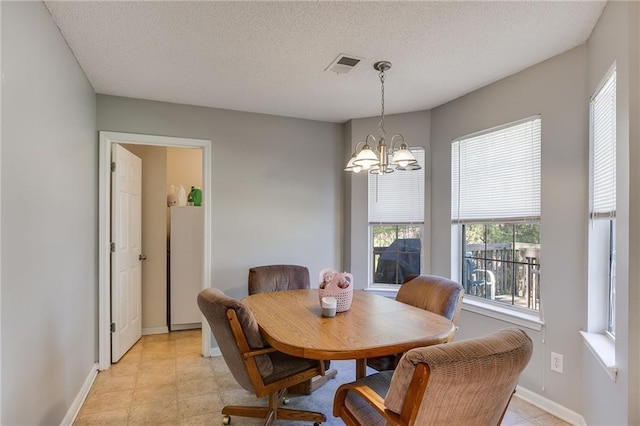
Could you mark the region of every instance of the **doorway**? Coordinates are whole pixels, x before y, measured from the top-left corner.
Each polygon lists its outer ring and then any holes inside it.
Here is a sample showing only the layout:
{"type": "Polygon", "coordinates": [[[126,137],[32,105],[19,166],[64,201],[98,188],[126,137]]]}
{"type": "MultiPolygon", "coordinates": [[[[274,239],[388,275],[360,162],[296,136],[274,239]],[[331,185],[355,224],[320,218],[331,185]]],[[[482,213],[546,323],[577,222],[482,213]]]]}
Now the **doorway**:
{"type": "MultiPolygon", "coordinates": [[[[178,138],[137,134],[110,132],[100,131],[99,183],[99,287],[98,296],[99,300],[98,339],[99,353],[98,358],[99,370],[107,370],[111,364],[111,329],[111,280],[110,257],[111,189],[111,153],[113,144],[147,145],[164,147],[185,148],[198,148],[202,150],[203,212],[204,217],[203,269],[203,288],[209,287],[208,282],[211,275],[211,213],[212,209],[211,196],[211,140],[178,138]]],[[[205,357],[210,356],[210,330],[207,323],[202,321],[202,352],[205,357]]]]}

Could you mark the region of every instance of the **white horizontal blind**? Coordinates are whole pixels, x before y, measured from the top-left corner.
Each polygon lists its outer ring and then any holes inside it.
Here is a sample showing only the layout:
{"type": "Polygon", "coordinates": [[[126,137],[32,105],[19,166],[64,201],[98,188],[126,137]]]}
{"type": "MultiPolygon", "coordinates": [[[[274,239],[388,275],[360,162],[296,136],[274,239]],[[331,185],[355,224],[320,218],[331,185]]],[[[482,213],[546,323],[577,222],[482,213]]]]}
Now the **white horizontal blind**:
{"type": "Polygon", "coordinates": [[[489,221],[538,220],[540,216],[541,125],[541,119],[538,117],[507,125],[503,127],[452,141],[452,223],[460,223],[485,222],[489,221]]]}
{"type": "Polygon", "coordinates": [[[616,71],[614,70],[603,86],[593,98],[590,105],[592,148],[592,182],[591,217],[615,217],[616,209],[616,71]]]}
{"type": "Polygon", "coordinates": [[[369,174],[368,181],[368,208],[369,223],[424,223],[424,191],[425,177],[424,173],[425,161],[425,152],[423,148],[409,148],[422,168],[420,170],[406,171],[397,170],[389,174],[381,175],[369,174]]]}

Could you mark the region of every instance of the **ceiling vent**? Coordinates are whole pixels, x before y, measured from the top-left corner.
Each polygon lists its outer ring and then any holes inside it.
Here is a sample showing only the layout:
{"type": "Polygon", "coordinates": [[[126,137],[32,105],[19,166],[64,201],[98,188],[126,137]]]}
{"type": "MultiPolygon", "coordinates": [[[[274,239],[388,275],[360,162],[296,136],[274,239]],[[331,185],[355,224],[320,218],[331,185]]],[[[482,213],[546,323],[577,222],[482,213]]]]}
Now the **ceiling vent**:
{"type": "Polygon", "coordinates": [[[331,71],[340,74],[347,73],[357,65],[363,58],[357,57],[353,55],[340,54],[324,71],[331,71]]]}

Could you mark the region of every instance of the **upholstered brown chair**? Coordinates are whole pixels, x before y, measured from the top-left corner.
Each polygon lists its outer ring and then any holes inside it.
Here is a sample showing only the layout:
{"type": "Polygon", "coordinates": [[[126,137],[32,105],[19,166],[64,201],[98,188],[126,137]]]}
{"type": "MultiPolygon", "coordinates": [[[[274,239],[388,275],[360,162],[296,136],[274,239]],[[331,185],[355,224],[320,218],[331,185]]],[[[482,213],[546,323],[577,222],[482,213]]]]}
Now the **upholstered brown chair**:
{"type": "MultiPolygon", "coordinates": [[[[264,266],[253,267],[249,269],[248,284],[248,295],[269,292],[288,290],[305,289],[310,288],[310,277],[308,268],[303,266],[295,265],[268,265],[264,266]]],[[[328,369],[331,363],[327,360],[325,364],[327,370],[323,376],[317,376],[310,380],[295,386],[289,387],[289,392],[293,394],[310,394],[316,389],[337,375],[336,369],[328,369]]]]}
{"type": "MultiPolygon", "coordinates": [[[[421,308],[445,317],[450,320],[456,325],[461,308],[464,291],[463,287],[458,283],[447,278],[433,275],[411,275],[407,277],[397,293],[396,300],[414,306],[421,308]]],[[[367,360],[367,365],[372,368],[378,371],[392,370],[400,358],[401,354],[371,358],[367,360]]],[[[454,339],[452,334],[450,340],[454,339]]]]}
{"type": "Polygon", "coordinates": [[[223,357],[233,376],[240,386],[259,397],[269,396],[269,407],[225,406],[222,410],[224,424],[229,424],[233,415],[265,419],[265,426],[278,419],[285,419],[318,423],[327,421],[323,413],[280,408],[286,395],[287,387],[301,383],[315,376],[324,374],[324,362],[294,357],[279,352],[265,344],[259,332],[258,325],[251,311],[241,302],[227,296],[220,290],[212,288],[200,291],[197,299],[198,305],[209,324],[223,357]]]}
{"type": "Polygon", "coordinates": [[[531,340],[524,331],[511,327],[483,337],[410,350],[401,359],[395,371],[387,371],[368,376],[351,383],[340,386],[335,394],[333,410],[334,416],[339,417],[349,426],[358,425],[374,426],[381,425],[450,425],[483,426],[500,424],[517,384],[520,375],[530,360],[533,346],[531,340]]]}
{"type": "Polygon", "coordinates": [[[249,269],[248,286],[248,291],[249,295],[259,293],[287,290],[302,289],[306,289],[310,288],[310,280],[309,271],[307,267],[295,265],[268,265],[266,266],[253,267],[249,269]]]}

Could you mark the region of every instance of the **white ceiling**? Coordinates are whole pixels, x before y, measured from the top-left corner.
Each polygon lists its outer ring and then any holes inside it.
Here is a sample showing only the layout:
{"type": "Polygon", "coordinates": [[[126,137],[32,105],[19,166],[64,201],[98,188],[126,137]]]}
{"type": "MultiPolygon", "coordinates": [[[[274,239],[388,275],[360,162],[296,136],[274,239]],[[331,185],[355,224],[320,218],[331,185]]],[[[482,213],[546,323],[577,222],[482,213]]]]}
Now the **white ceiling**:
{"type": "Polygon", "coordinates": [[[385,114],[430,109],[586,42],[603,9],[604,1],[446,2],[412,2],[332,1],[266,2],[250,1],[154,2],[142,1],[120,2],[49,1],[45,3],[96,92],[104,94],[336,122],[380,114],[380,84],[373,63],[379,60],[390,60],[394,65],[385,77],[385,114]],[[341,52],[365,59],[346,75],[324,71],[341,52]]]}

